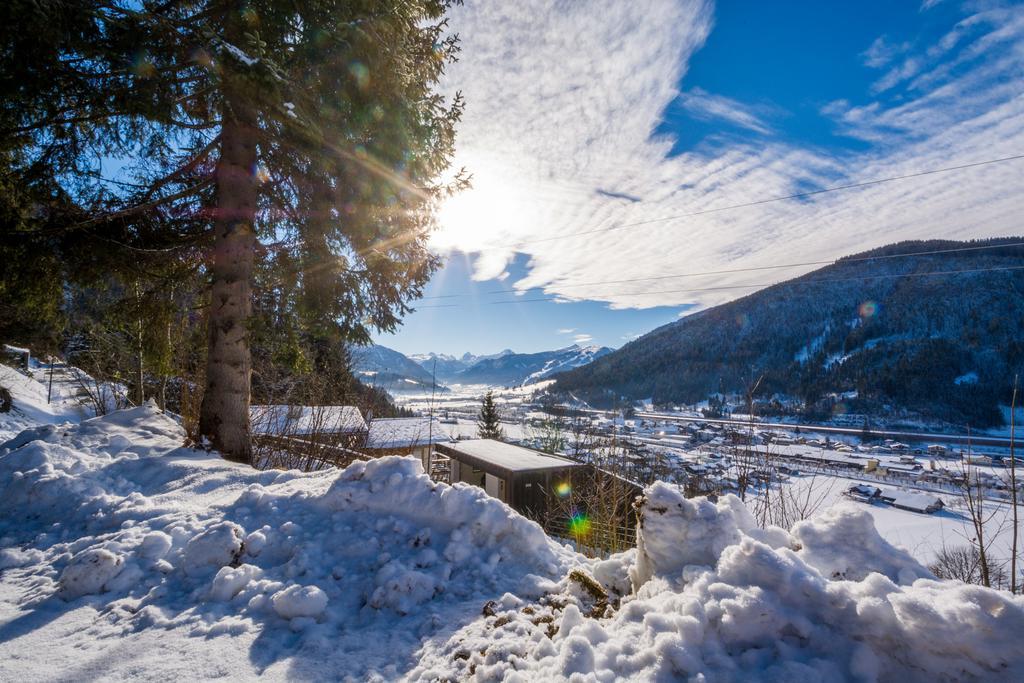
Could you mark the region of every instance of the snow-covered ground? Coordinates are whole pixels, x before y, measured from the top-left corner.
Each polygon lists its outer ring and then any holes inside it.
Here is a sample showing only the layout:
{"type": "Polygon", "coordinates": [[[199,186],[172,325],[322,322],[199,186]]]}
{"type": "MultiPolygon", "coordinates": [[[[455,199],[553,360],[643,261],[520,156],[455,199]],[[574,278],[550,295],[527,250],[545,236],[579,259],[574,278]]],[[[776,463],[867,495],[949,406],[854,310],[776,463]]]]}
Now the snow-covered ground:
{"type": "Polygon", "coordinates": [[[40,424],[69,421],[75,422],[92,413],[75,397],[70,375],[62,370],[55,372],[52,392],[48,403],[45,370],[33,362],[33,377],[23,374],[4,364],[0,364],[0,385],[8,389],[14,398],[14,405],[10,413],[0,413],[0,444],[24,429],[40,424]]]}
{"type": "Polygon", "coordinates": [[[256,470],[231,464],[212,454],[182,448],[180,427],[151,404],[73,425],[39,427],[9,443],[0,465],[0,680],[49,680],[238,677],[392,679],[414,666],[421,637],[436,637],[478,615],[483,603],[508,591],[537,598],[579,558],[548,540],[541,530],[477,488],[436,486],[423,474],[417,460],[389,457],[319,474],[256,470]]]}
{"type": "MultiPolygon", "coordinates": [[[[822,501],[820,510],[826,510],[837,505],[854,505],[870,514],[879,533],[889,542],[908,551],[915,559],[925,564],[930,564],[941,550],[967,546],[974,533],[964,502],[955,496],[938,494],[947,507],[931,515],[896,508],[889,505],[847,502],[842,493],[858,483],[893,490],[899,487],[864,478],[817,475],[805,479],[796,478],[791,482],[798,487],[813,487],[822,501]]],[[[987,502],[987,530],[991,537],[988,544],[990,555],[1002,562],[1009,559],[1011,545],[1011,507],[1004,503],[987,502]]]]}
{"type": "Polygon", "coordinates": [[[602,561],[587,559],[547,538],[539,527],[474,486],[436,484],[424,475],[416,459],[389,457],[316,473],[253,470],[182,446],[183,434],[175,422],[151,404],[76,423],[37,425],[0,448],[0,681],[213,679],[510,680],[900,681],[1023,680],[1024,658],[1017,641],[1024,630],[1024,597],[933,579],[922,564],[878,535],[868,511],[847,502],[790,530],[758,529],[738,498],[686,500],[672,487],[658,483],[647,490],[637,548],[602,561]]]}

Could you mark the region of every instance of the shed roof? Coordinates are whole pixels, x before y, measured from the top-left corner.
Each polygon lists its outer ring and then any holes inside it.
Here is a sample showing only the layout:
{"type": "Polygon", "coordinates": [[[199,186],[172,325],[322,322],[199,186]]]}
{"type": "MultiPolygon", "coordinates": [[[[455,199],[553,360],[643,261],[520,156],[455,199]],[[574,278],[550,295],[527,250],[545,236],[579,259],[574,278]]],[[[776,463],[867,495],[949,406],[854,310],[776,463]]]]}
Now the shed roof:
{"type": "Polygon", "coordinates": [[[929,508],[942,506],[942,499],[933,494],[923,493],[919,493],[896,489],[890,489],[882,492],[882,497],[890,501],[895,506],[915,511],[926,512],[929,508]]]}
{"type": "Polygon", "coordinates": [[[307,406],[276,404],[272,405],[251,405],[250,410],[251,431],[256,434],[283,435],[307,435],[316,433],[347,434],[367,431],[367,426],[358,407],[341,405],[307,406]]]}
{"type": "Polygon", "coordinates": [[[414,417],[410,418],[381,418],[371,419],[366,444],[366,448],[386,450],[390,449],[409,448],[430,443],[446,442],[451,440],[450,435],[443,429],[443,425],[435,418],[423,417],[414,417]]]}
{"type": "Polygon", "coordinates": [[[506,476],[512,473],[564,469],[583,465],[567,458],[547,454],[534,450],[490,439],[473,439],[438,445],[437,450],[456,459],[470,464],[486,471],[506,476]]]}

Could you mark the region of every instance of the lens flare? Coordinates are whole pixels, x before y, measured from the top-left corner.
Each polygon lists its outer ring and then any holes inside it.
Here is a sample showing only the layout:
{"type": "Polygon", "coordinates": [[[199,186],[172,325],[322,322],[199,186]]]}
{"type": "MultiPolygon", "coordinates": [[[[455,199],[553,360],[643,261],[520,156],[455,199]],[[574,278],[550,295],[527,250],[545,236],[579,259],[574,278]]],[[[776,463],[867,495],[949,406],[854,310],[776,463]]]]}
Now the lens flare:
{"type": "Polygon", "coordinates": [[[131,69],[136,76],[143,79],[155,76],[157,72],[156,67],[147,54],[143,53],[137,53],[134,58],[131,69]]]}
{"type": "Polygon", "coordinates": [[[868,300],[862,303],[859,307],[858,311],[861,318],[869,318],[875,316],[879,311],[879,306],[876,302],[868,300]]]}
{"type": "Polygon", "coordinates": [[[569,495],[571,491],[571,485],[567,482],[563,482],[556,485],[555,490],[556,494],[560,497],[565,497],[569,495]]]}
{"type": "Polygon", "coordinates": [[[575,513],[569,521],[569,531],[576,536],[583,536],[589,533],[591,525],[589,518],[584,513],[575,513]]]}
{"type": "Polygon", "coordinates": [[[370,76],[369,70],[365,65],[358,61],[353,61],[348,68],[349,73],[354,79],[359,90],[364,90],[369,86],[370,76]]]}

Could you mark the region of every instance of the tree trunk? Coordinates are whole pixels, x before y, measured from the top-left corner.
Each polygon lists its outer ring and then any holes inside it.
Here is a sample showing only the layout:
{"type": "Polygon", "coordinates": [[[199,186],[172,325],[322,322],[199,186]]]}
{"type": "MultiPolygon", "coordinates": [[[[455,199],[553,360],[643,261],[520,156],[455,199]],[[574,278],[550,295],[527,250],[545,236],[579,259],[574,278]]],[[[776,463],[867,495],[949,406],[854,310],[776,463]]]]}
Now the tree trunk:
{"type": "Polygon", "coordinates": [[[134,281],[134,293],[136,301],[135,321],[136,323],[136,351],[137,357],[136,380],[137,384],[136,399],[136,405],[142,405],[145,401],[144,378],[144,331],[143,327],[141,295],[138,280],[134,281]]]}
{"type": "MultiPolygon", "coordinates": [[[[213,256],[210,268],[212,284],[208,325],[209,331],[206,382],[199,417],[199,433],[229,460],[248,463],[252,460],[249,419],[251,368],[248,327],[252,307],[251,294],[255,240],[254,221],[257,198],[257,187],[254,173],[257,161],[256,114],[242,96],[239,76],[227,68],[224,77],[224,110],[221,137],[221,152],[216,171],[217,206],[215,215],[213,256]]],[[[238,25],[240,20],[234,12],[228,22],[238,25]]],[[[242,33],[228,30],[228,35],[242,33]]]]}

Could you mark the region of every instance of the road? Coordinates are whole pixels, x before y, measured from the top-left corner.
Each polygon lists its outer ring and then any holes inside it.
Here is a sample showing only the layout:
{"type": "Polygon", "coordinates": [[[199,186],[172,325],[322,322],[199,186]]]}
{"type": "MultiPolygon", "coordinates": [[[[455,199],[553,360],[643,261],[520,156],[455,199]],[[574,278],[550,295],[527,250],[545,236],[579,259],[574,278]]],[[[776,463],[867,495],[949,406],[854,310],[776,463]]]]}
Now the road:
{"type": "MultiPolygon", "coordinates": [[[[859,428],[850,428],[803,424],[764,422],[752,422],[744,420],[716,419],[682,416],[661,413],[637,411],[636,417],[677,423],[690,422],[711,423],[746,428],[753,426],[760,429],[780,429],[792,431],[799,427],[801,432],[855,436],[864,436],[864,430],[859,428]]],[[[900,441],[947,443],[977,446],[993,446],[1009,448],[1010,438],[985,435],[972,435],[883,430],[873,428],[869,431],[872,437],[894,439],[900,441]]]]}

